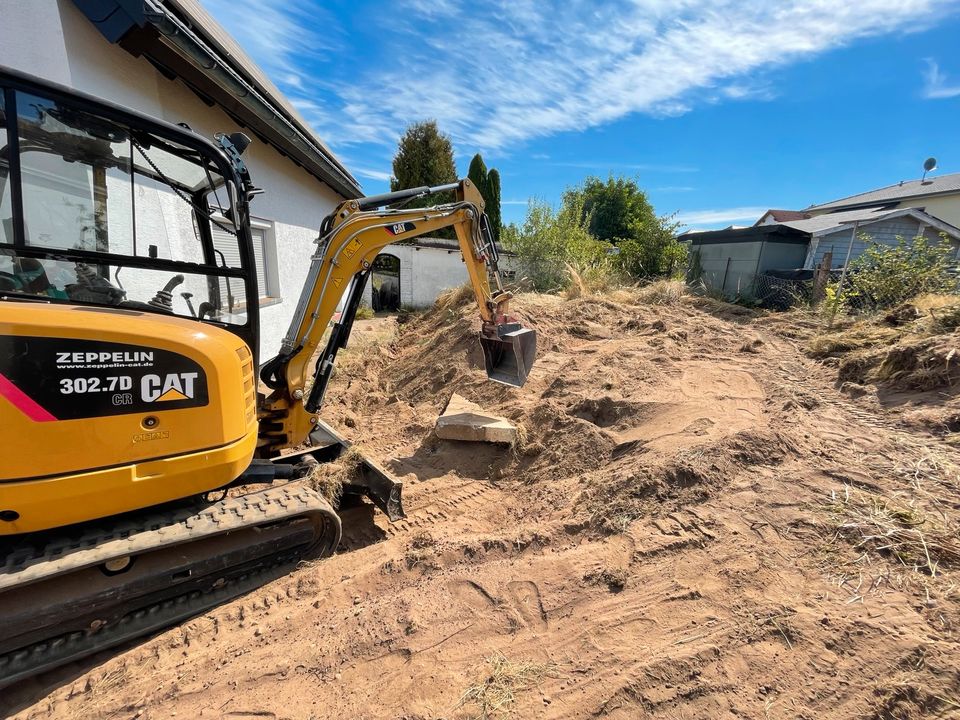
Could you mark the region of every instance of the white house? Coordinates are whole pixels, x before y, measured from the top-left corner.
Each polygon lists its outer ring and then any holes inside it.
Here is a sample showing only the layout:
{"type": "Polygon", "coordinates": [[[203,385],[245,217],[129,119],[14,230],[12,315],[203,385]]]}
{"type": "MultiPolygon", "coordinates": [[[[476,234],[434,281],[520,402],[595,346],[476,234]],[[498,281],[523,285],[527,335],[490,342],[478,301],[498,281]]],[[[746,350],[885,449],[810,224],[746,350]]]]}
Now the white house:
{"type": "Polygon", "coordinates": [[[269,80],[195,0],[4,0],[0,21],[0,65],[46,79],[174,123],[185,123],[208,138],[219,132],[244,131],[254,140],[244,156],[256,185],[266,190],[253,201],[253,213],[257,218],[254,236],[261,292],[261,357],[265,359],[275,354],[296,305],[322,219],[342,200],[363,196],[360,186],[269,80]]]}

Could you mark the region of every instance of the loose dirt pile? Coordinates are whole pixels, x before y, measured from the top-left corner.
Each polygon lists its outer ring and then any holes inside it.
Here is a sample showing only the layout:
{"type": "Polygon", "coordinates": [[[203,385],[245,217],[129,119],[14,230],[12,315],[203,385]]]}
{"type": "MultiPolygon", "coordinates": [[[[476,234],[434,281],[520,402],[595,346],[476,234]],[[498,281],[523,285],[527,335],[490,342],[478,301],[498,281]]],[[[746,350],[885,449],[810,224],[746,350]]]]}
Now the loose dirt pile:
{"type": "Polygon", "coordinates": [[[761,323],[803,339],[807,354],[836,370],[836,387],[864,408],[883,418],[924,430],[955,445],[960,445],[960,301],[956,295],[926,295],[895,307],[884,313],[859,319],[841,317],[828,324],[825,316],[791,313],[765,318],[761,323]]]}
{"type": "Polygon", "coordinates": [[[325,417],[403,481],[408,519],[392,525],[368,506],[344,509],[345,538],[338,556],[306,567],[249,596],[112,656],[108,654],[17,688],[4,700],[23,717],[402,718],[894,718],[953,717],[960,713],[960,599],[957,588],[960,497],[955,448],[873,411],[836,389],[836,370],[804,355],[803,344],[736,308],[701,300],[626,292],[571,300],[529,294],[516,299],[517,310],[539,334],[538,364],[523,390],[489,384],[481,371],[474,309],[454,298],[396,328],[381,320],[359,334],[329,389],[325,417]],[[437,440],[433,424],[454,391],[521,426],[522,441],[508,449],[437,440]]]}

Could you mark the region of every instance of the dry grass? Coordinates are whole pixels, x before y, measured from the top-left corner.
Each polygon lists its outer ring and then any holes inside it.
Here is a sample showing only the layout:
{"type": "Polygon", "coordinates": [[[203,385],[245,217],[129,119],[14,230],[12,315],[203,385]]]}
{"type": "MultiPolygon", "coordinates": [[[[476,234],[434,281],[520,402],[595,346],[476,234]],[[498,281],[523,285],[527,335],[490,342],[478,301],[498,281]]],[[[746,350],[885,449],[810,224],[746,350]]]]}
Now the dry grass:
{"type": "Polygon", "coordinates": [[[577,268],[568,263],[564,263],[569,279],[567,284],[563,291],[563,296],[567,299],[575,299],[592,295],[601,294],[605,295],[616,290],[620,285],[621,278],[611,267],[603,265],[577,268]]]}
{"type": "Polygon", "coordinates": [[[807,354],[814,358],[836,357],[860,350],[883,346],[895,342],[902,334],[900,330],[888,326],[878,325],[872,322],[860,322],[854,324],[836,328],[812,338],[807,345],[807,354]]]}
{"type": "Polygon", "coordinates": [[[474,298],[474,294],[473,289],[469,282],[458,287],[446,290],[437,296],[435,303],[435,307],[439,310],[450,310],[458,308],[471,302],[474,298]]]}
{"type": "Polygon", "coordinates": [[[364,460],[364,453],[355,445],[351,445],[335,462],[323,464],[317,464],[306,479],[307,485],[322,495],[331,505],[336,506],[341,498],[344,484],[352,482],[357,475],[364,460]]]}
{"type": "Polygon", "coordinates": [[[672,279],[662,279],[650,283],[639,289],[637,296],[637,301],[643,304],[662,305],[678,305],[684,296],[688,294],[688,287],[684,281],[672,279]]]}
{"type": "Polygon", "coordinates": [[[960,525],[951,513],[920,508],[917,502],[902,502],[893,498],[858,490],[846,486],[841,494],[834,493],[827,507],[834,519],[835,537],[850,542],[861,553],[879,555],[892,559],[908,570],[936,577],[941,569],[960,566],[960,525]]]}
{"type": "Polygon", "coordinates": [[[881,556],[892,560],[906,570],[936,577],[944,570],[960,567],[960,505],[956,502],[960,491],[960,469],[950,461],[931,451],[918,456],[907,457],[889,465],[875,468],[896,482],[896,490],[882,494],[844,486],[842,493],[833,493],[827,508],[831,515],[835,538],[850,542],[862,557],[881,556]]]}
{"type": "Polygon", "coordinates": [[[528,690],[536,686],[555,669],[552,664],[527,661],[511,661],[498,651],[486,659],[484,668],[476,682],[465,690],[456,707],[475,706],[477,712],[469,717],[477,720],[488,720],[508,717],[518,693],[528,690]]]}

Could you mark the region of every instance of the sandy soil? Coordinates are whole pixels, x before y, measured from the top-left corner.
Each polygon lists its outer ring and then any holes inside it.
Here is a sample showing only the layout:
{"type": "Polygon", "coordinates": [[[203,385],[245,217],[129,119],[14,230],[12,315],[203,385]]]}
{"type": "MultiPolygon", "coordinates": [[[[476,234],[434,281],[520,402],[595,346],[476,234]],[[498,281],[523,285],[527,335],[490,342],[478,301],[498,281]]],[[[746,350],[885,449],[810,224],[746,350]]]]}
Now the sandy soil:
{"type": "Polygon", "coordinates": [[[419,719],[485,717],[523,718],[887,718],[960,717],[960,602],[956,559],[949,552],[960,504],[955,449],[933,436],[862,405],[835,389],[837,371],[805,357],[794,340],[738,311],[689,299],[659,307],[627,292],[611,299],[522,296],[517,304],[540,335],[539,362],[522,390],[487,384],[478,368],[472,308],[445,306],[397,329],[389,319],[363,326],[328,394],[327,418],[405,482],[406,520],[392,525],[368,506],[343,510],[344,542],[337,556],[299,570],[234,603],[122,651],[103,655],[15,688],[0,702],[21,718],[320,718],[419,719]],[[524,429],[524,441],[512,449],[439,441],[430,430],[453,391],[511,418],[524,429]],[[899,529],[929,538],[926,553],[910,554],[916,543],[876,540],[879,504],[912,512],[899,529]]]}

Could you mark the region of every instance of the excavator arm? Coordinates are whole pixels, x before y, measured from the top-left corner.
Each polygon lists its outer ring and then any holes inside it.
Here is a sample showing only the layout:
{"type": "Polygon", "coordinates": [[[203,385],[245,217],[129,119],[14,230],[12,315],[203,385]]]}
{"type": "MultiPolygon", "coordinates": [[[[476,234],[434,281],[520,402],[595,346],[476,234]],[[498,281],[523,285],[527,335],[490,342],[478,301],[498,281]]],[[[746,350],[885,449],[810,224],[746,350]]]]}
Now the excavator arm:
{"type": "Polygon", "coordinates": [[[481,194],[469,179],[454,184],[413,189],[346,201],[324,220],[313,260],[294,316],[278,355],[263,365],[260,378],[273,392],[260,403],[260,455],[269,457],[302,443],[319,424],[318,413],[338,350],[345,347],[373,261],[386,245],[432,233],[447,227],[454,227],[481,316],[480,342],[489,379],[511,385],[522,386],[533,363],[536,343],[534,331],[523,327],[509,315],[510,293],[504,290],[498,266],[498,254],[489,229],[481,194]],[[450,190],[455,194],[455,201],[425,208],[389,209],[389,205],[450,190]],[[349,290],[346,303],[319,356],[322,339],[344,293],[349,290]]]}

